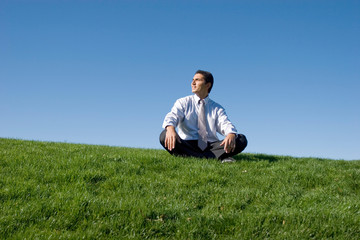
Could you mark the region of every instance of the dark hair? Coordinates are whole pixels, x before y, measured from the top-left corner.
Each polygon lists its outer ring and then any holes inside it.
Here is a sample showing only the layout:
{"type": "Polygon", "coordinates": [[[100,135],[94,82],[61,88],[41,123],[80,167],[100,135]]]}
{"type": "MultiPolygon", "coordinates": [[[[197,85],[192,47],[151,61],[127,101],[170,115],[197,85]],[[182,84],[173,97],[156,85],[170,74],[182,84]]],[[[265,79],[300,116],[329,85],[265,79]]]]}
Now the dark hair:
{"type": "Polygon", "coordinates": [[[212,74],[210,72],[202,70],[198,70],[195,74],[199,74],[203,75],[204,78],[206,83],[211,83],[211,85],[209,89],[208,88],[208,92],[209,94],[212,88],[214,83],[214,79],[212,74]]]}

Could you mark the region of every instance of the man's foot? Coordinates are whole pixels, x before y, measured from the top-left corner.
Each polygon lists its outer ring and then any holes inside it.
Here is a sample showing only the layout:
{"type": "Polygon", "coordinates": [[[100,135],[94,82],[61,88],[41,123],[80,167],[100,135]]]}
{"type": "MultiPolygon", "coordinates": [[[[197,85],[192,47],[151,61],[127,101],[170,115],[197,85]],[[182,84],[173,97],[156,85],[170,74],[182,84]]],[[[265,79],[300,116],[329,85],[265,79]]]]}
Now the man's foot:
{"type": "Polygon", "coordinates": [[[237,161],[233,158],[229,157],[224,159],[220,162],[222,163],[226,163],[233,162],[237,161]]]}

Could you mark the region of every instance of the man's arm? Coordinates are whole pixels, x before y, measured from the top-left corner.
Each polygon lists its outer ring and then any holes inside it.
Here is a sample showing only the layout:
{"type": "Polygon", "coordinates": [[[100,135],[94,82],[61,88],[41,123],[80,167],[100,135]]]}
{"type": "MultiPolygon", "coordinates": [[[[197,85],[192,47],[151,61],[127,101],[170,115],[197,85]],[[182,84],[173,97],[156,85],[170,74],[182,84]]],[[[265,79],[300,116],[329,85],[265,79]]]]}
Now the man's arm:
{"type": "Polygon", "coordinates": [[[220,145],[223,146],[226,153],[229,153],[234,151],[236,146],[236,141],[237,131],[235,127],[231,122],[228,117],[224,109],[220,108],[218,113],[217,130],[225,136],[227,136],[225,138],[220,145]]]}
{"type": "Polygon", "coordinates": [[[166,148],[170,151],[172,151],[175,147],[176,142],[180,142],[180,138],[175,129],[175,125],[176,127],[180,121],[184,118],[184,110],[181,101],[181,99],[178,99],[175,103],[171,110],[166,116],[163,123],[163,128],[167,129],[166,130],[165,143],[165,148],[166,148]]]}
{"type": "Polygon", "coordinates": [[[180,138],[177,133],[174,126],[169,125],[167,126],[166,127],[166,132],[165,143],[165,147],[170,151],[172,151],[175,147],[176,142],[180,142],[180,138]]]}

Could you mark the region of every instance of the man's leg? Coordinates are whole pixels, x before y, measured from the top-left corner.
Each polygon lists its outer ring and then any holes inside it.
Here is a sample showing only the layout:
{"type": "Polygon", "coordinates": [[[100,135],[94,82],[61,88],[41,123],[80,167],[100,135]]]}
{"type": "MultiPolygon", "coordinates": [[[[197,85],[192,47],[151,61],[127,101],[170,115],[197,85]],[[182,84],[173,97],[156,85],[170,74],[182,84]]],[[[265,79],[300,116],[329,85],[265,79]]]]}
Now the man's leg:
{"type": "Polygon", "coordinates": [[[243,151],[246,148],[247,144],[247,140],[244,134],[238,134],[236,138],[236,144],[235,149],[233,152],[227,153],[225,152],[224,147],[225,146],[220,146],[220,145],[222,141],[219,141],[211,143],[209,151],[211,151],[215,156],[217,158],[221,160],[225,159],[226,158],[234,156],[239,153],[243,151]]]}
{"type": "Polygon", "coordinates": [[[198,148],[197,144],[197,140],[183,140],[181,139],[180,143],[176,141],[175,148],[171,151],[169,151],[165,146],[166,129],[162,131],[162,132],[159,139],[162,146],[171,154],[177,156],[185,156],[203,158],[205,157],[208,158],[208,156],[198,148]]]}

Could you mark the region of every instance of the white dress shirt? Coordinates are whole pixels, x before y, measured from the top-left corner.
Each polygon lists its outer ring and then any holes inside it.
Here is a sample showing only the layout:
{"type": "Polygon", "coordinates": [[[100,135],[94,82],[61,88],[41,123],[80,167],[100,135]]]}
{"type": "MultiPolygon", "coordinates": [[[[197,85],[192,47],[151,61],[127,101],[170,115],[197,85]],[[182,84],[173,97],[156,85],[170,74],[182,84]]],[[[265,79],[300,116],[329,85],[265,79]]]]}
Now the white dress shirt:
{"type": "MultiPolygon", "coordinates": [[[[184,97],[177,100],[176,101],[170,112],[166,115],[162,126],[165,128],[170,125],[178,128],[178,133],[180,137],[185,140],[198,140],[198,122],[199,102],[200,98],[196,95],[189,95],[191,96],[184,97]]],[[[209,142],[214,142],[219,140],[217,136],[217,132],[225,136],[231,133],[237,133],[235,126],[231,123],[227,116],[224,108],[220,105],[212,100],[208,96],[203,100],[205,100],[205,112],[207,123],[206,130],[207,128],[207,138],[209,142]]]]}

